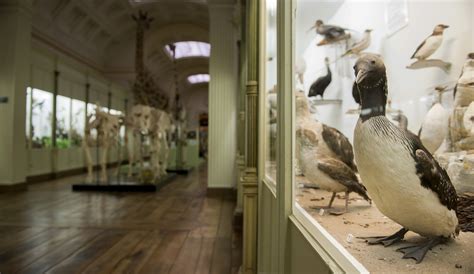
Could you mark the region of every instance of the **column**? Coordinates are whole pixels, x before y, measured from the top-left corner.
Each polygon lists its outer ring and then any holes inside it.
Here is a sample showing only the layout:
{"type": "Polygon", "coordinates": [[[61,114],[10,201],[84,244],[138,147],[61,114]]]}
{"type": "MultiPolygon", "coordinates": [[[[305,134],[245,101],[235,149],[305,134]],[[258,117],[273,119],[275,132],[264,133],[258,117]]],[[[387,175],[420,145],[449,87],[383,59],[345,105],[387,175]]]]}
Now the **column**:
{"type": "Polygon", "coordinates": [[[243,273],[248,274],[257,273],[257,225],[258,203],[258,176],[257,172],[258,152],[258,60],[258,11],[259,1],[247,1],[247,64],[246,105],[246,149],[245,170],[242,178],[243,196],[243,263],[242,267],[243,273]]]}
{"type": "Polygon", "coordinates": [[[2,0],[0,3],[0,36],[3,40],[0,44],[0,84],[0,96],[2,99],[0,105],[0,118],[2,127],[0,131],[0,190],[13,188],[26,181],[27,162],[26,157],[26,134],[25,130],[26,108],[26,90],[30,75],[31,28],[32,17],[31,13],[32,5],[32,1],[22,0],[2,0]]]}
{"type": "Polygon", "coordinates": [[[236,178],[235,163],[237,144],[236,132],[237,124],[237,80],[238,76],[237,71],[237,57],[236,59],[237,48],[234,34],[235,30],[232,21],[234,6],[229,4],[213,4],[212,1],[209,5],[210,25],[210,36],[211,52],[209,68],[210,73],[209,94],[209,135],[208,188],[233,188],[236,183],[236,178]]]}

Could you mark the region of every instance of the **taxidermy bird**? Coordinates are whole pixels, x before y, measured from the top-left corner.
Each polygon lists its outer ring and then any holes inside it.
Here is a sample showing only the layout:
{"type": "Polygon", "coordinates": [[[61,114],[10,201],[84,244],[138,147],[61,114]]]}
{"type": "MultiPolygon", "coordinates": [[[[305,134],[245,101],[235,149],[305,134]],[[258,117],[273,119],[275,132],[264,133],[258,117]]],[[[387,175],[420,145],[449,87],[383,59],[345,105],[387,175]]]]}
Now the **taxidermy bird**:
{"type": "Polygon", "coordinates": [[[357,61],[354,67],[356,77],[356,81],[360,95],[362,110],[354,132],[354,152],[360,176],[368,192],[380,211],[389,218],[402,226],[400,230],[391,236],[366,238],[369,244],[383,244],[387,246],[402,240],[409,230],[428,238],[426,242],[419,243],[397,249],[404,253],[403,259],[412,258],[420,263],[429,249],[444,242],[457,233],[458,220],[456,212],[458,196],[447,173],[438,163],[417,137],[399,128],[385,117],[385,108],[388,90],[385,65],[380,57],[372,54],[364,54],[357,61]]]}
{"type": "Polygon", "coordinates": [[[411,59],[425,60],[426,59],[432,55],[440,46],[443,40],[443,34],[444,30],[448,28],[449,26],[441,24],[438,24],[434,29],[432,34],[421,43],[411,57],[411,59]]]}
{"type": "Polygon", "coordinates": [[[343,57],[349,55],[358,55],[363,51],[369,47],[371,42],[371,34],[372,30],[370,29],[366,29],[364,32],[364,34],[361,40],[351,46],[351,48],[344,53],[341,57],[343,57]]]}
{"type": "Polygon", "coordinates": [[[327,74],[324,76],[319,77],[310,87],[308,95],[308,97],[315,97],[319,95],[323,100],[323,96],[325,91],[330,84],[332,80],[332,74],[330,68],[329,62],[329,58],[327,56],[325,59],[325,63],[327,70],[327,74]]]}
{"type": "Polygon", "coordinates": [[[336,39],[346,34],[345,29],[341,27],[333,25],[330,25],[324,24],[322,20],[317,20],[314,25],[310,28],[310,30],[315,29],[317,34],[322,35],[325,39],[330,40],[336,39]]]}
{"type": "Polygon", "coordinates": [[[299,157],[300,166],[304,175],[309,181],[314,182],[322,189],[333,193],[327,208],[331,208],[333,202],[337,192],[345,192],[345,212],[347,212],[350,192],[356,192],[366,200],[370,202],[371,201],[367,194],[365,187],[360,183],[355,171],[343,162],[338,159],[329,157],[318,152],[319,141],[316,132],[310,129],[303,128],[297,130],[296,135],[298,142],[299,153],[296,153],[299,157]]]}
{"type": "Polygon", "coordinates": [[[462,72],[454,89],[454,106],[465,107],[469,105],[470,103],[474,101],[474,53],[469,53],[466,61],[463,67],[462,72]]]}
{"type": "Polygon", "coordinates": [[[296,129],[311,129],[316,135],[318,143],[314,145],[317,146],[317,154],[340,160],[354,171],[357,172],[357,167],[354,160],[353,148],[347,137],[338,130],[323,123],[313,118],[310,112],[308,100],[303,93],[297,92],[296,94],[296,129]]]}
{"type": "Polygon", "coordinates": [[[435,103],[430,109],[426,115],[418,133],[418,136],[423,144],[431,154],[434,154],[442,144],[448,134],[449,122],[449,115],[443,106],[439,103],[435,103]]]}
{"type": "Polygon", "coordinates": [[[392,119],[397,122],[398,122],[398,127],[406,131],[408,130],[408,118],[401,112],[399,112],[394,115],[393,115],[392,119]]]}

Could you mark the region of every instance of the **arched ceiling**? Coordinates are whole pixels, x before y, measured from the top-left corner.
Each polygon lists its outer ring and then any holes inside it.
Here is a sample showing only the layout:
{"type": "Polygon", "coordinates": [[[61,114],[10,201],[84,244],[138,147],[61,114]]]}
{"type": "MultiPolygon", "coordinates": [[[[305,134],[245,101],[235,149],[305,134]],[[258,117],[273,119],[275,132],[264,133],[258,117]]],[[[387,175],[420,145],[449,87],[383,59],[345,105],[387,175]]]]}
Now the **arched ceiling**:
{"type": "MultiPolygon", "coordinates": [[[[33,0],[33,37],[87,64],[104,73],[114,80],[129,87],[134,80],[134,66],[136,25],[130,16],[141,10],[147,11],[154,19],[149,30],[145,34],[145,63],[147,67],[153,74],[158,85],[166,92],[174,92],[174,66],[172,60],[164,50],[164,46],[170,43],[181,41],[194,41],[209,42],[209,19],[207,0],[49,0],[33,0]]],[[[185,92],[203,88],[204,84],[190,85],[186,79],[190,74],[203,73],[208,73],[209,60],[205,58],[184,58],[177,61],[177,68],[180,91],[185,92]]]]}

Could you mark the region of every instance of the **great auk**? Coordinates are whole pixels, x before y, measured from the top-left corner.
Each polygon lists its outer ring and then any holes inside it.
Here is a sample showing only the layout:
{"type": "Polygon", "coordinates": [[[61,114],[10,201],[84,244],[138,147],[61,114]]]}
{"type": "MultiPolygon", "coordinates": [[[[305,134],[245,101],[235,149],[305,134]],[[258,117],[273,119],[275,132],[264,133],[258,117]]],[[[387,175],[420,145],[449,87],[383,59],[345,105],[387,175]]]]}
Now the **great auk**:
{"type": "Polygon", "coordinates": [[[443,40],[443,34],[444,30],[448,28],[450,26],[442,24],[439,24],[435,26],[435,27],[432,34],[423,41],[418,47],[411,57],[411,59],[425,60],[426,59],[432,55],[440,46],[443,40]]]}
{"type": "Polygon", "coordinates": [[[330,69],[329,60],[326,56],[325,61],[325,63],[327,71],[326,75],[319,77],[316,81],[312,83],[309,90],[308,97],[315,97],[319,95],[323,100],[324,93],[330,84],[332,80],[332,74],[330,69]]]}
{"type": "Polygon", "coordinates": [[[428,238],[426,242],[410,246],[399,248],[404,254],[403,258],[414,258],[419,264],[429,249],[447,240],[458,232],[458,219],[456,214],[457,202],[458,197],[447,173],[438,163],[417,137],[399,128],[385,117],[385,108],[388,90],[385,66],[381,58],[373,54],[364,54],[357,61],[354,67],[357,87],[360,95],[361,105],[361,114],[354,131],[354,152],[360,176],[369,194],[381,212],[389,218],[402,226],[400,230],[391,236],[366,238],[369,244],[383,244],[387,246],[402,240],[407,231],[412,231],[428,238]]]}

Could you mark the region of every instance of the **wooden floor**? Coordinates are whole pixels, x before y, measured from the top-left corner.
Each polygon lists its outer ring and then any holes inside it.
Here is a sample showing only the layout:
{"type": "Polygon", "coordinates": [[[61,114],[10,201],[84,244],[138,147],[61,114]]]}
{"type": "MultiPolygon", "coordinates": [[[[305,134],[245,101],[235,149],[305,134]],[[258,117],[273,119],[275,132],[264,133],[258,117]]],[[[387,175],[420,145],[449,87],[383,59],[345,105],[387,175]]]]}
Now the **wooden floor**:
{"type": "Polygon", "coordinates": [[[237,273],[241,263],[241,236],[232,230],[232,221],[234,201],[225,197],[207,197],[205,166],[186,177],[181,176],[157,193],[135,194],[72,193],[71,184],[80,181],[82,176],[72,177],[55,181],[33,185],[25,192],[0,194],[0,273],[180,273],[214,273],[218,274],[237,273]]]}

